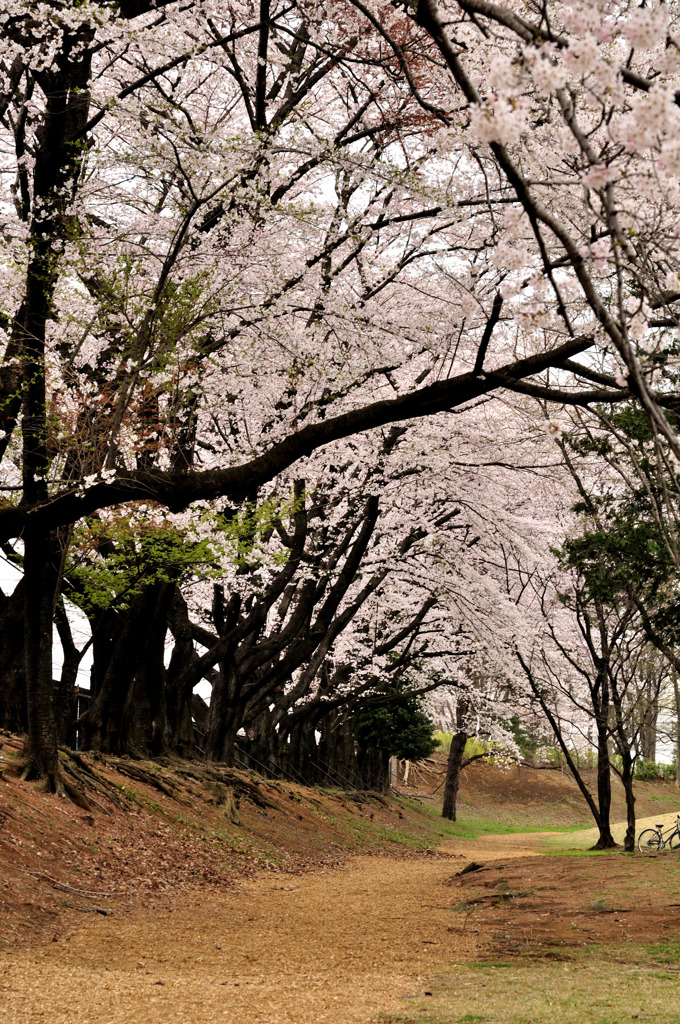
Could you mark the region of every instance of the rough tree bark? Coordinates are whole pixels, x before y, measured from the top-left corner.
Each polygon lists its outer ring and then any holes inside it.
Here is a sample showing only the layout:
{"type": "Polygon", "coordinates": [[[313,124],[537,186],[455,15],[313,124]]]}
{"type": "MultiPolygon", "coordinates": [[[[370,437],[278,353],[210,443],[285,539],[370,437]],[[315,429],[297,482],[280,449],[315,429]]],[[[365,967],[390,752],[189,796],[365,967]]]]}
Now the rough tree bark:
{"type": "Polygon", "coordinates": [[[28,726],[24,779],[44,779],[52,791],[61,793],[57,741],[57,728],[52,679],[52,636],[54,589],[57,574],[53,571],[51,555],[50,535],[38,526],[37,530],[28,527],[24,534],[25,628],[25,662],[28,726]]]}
{"type": "Polygon", "coordinates": [[[25,733],[28,729],[26,699],[24,641],[24,582],[22,578],[11,595],[0,594],[0,728],[17,733],[25,733]]]}
{"type": "Polygon", "coordinates": [[[146,644],[148,623],[153,619],[157,594],[148,586],[133,597],[123,617],[115,640],[101,647],[101,651],[109,651],[105,671],[100,666],[94,675],[99,679],[98,690],[81,721],[85,749],[93,749],[109,753],[130,753],[132,749],[130,732],[131,722],[127,712],[129,694],[146,644]]]}
{"type": "Polygon", "coordinates": [[[447,770],[443,796],[442,817],[452,821],[456,821],[457,799],[460,781],[460,774],[463,762],[466,743],[469,736],[466,724],[468,709],[467,701],[461,696],[457,702],[456,723],[457,731],[453,736],[447,762],[447,770]]]}
{"type": "MultiPolygon", "coordinates": [[[[169,608],[168,621],[174,642],[171,658],[165,677],[165,691],[168,745],[172,751],[182,757],[190,758],[196,755],[196,744],[193,723],[194,714],[193,685],[191,681],[187,684],[183,682],[186,678],[188,668],[198,657],[194,647],[193,629],[189,617],[187,604],[177,586],[173,594],[169,608]]],[[[207,710],[207,706],[198,726],[203,734],[207,710]]]]}
{"type": "Polygon", "coordinates": [[[611,766],[609,746],[610,730],[609,720],[610,710],[610,692],[607,668],[604,664],[599,667],[598,675],[593,690],[593,705],[596,717],[597,745],[597,785],[599,816],[598,826],[599,838],[593,849],[611,849],[617,846],[611,832],[610,822],[611,812],[611,766]]]}
{"type": "Polygon", "coordinates": [[[143,639],[137,651],[134,675],[128,695],[125,717],[125,744],[127,749],[145,757],[159,757],[167,752],[167,725],[164,657],[168,610],[175,584],[166,582],[150,585],[147,603],[151,613],[146,617],[143,639]]]}
{"type": "MultiPolygon", "coordinates": [[[[34,212],[29,227],[31,256],[28,263],[21,321],[16,321],[11,342],[19,345],[22,379],[22,469],[23,503],[31,505],[48,501],[47,474],[49,469],[45,363],[46,326],[52,312],[63,240],[74,229],[67,212],[69,198],[79,176],[83,150],[78,140],[88,114],[92,26],[82,25],[72,33],[64,29],[62,59],[46,69],[33,72],[45,96],[43,123],[38,134],[33,178],[34,212]]],[[[25,622],[25,660],[28,724],[25,777],[44,778],[52,790],[61,792],[57,746],[57,730],[52,681],[52,639],[55,596],[58,574],[54,565],[52,538],[49,525],[31,521],[30,516],[22,535],[24,543],[25,622]]]]}

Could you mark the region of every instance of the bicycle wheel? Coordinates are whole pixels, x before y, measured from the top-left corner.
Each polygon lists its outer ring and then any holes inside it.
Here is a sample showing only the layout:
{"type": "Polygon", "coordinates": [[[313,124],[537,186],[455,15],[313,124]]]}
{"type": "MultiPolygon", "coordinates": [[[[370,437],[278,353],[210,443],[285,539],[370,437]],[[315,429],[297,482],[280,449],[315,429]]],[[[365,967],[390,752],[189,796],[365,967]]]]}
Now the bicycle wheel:
{"type": "Polygon", "coordinates": [[[650,852],[656,852],[662,848],[662,841],[657,831],[653,829],[646,829],[641,832],[638,838],[638,848],[641,853],[650,852]]]}
{"type": "Polygon", "coordinates": [[[667,845],[672,849],[670,850],[680,851],[680,834],[677,830],[671,834],[666,841],[666,845],[667,845]]]}

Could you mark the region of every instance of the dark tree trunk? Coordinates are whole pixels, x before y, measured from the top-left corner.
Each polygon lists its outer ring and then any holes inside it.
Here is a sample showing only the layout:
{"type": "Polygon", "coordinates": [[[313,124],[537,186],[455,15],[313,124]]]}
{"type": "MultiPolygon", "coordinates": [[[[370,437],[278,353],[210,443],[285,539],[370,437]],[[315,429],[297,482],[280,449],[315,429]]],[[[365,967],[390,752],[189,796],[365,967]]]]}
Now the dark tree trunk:
{"type": "Polygon", "coordinates": [[[315,734],[316,718],[310,719],[300,718],[289,730],[279,734],[279,746],[280,756],[286,769],[305,785],[317,779],[319,755],[315,734]]]}
{"type": "Polygon", "coordinates": [[[50,536],[41,529],[30,526],[24,531],[25,634],[25,662],[28,724],[25,778],[32,779],[44,778],[52,791],[60,791],[56,719],[52,675],[53,605],[56,576],[52,564],[50,536]]]}
{"type": "Polygon", "coordinates": [[[61,675],[55,690],[55,706],[58,742],[62,744],[70,745],[71,740],[75,740],[75,689],[78,670],[81,659],[81,654],[74,644],[67,614],[62,601],[58,602],[55,612],[55,620],[63,652],[63,662],[61,675]]]}
{"type": "Polygon", "coordinates": [[[206,723],[205,746],[205,755],[208,760],[220,762],[230,765],[234,765],[236,739],[242,720],[241,709],[235,699],[237,687],[236,668],[229,660],[224,660],[220,663],[218,673],[213,684],[210,707],[206,723]]]}
{"type": "Polygon", "coordinates": [[[152,633],[146,640],[145,647],[141,653],[141,663],[137,669],[128,696],[125,714],[125,744],[128,752],[144,757],[159,757],[167,752],[167,727],[164,680],[164,633],[161,639],[152,633]]]}
{"type": "Polygon", "coordinates": [[[361,788],[382,793],[389,792],[389,754],[383,750],[372,747],[358,750],[357,767],[361,788]]]}
{"type": "Polygon", "coordinates": [[[636,825],[635,802],[635,798],[633,786],[633,768],[630,756],[622,755],[623,767],[621,775],[621,779],[625,793],[627,816],[627,828],[624,841],[624,848],[626,852],[634,852],[635,848],[636,825]]]}
{"type": "Polygon", "coordinates": [[[145,651],[149,622],[152,618],[157,594],[151,588],[146,588],[133,597],[128,610],[121,619],[118,635],[111,645],[107,644],[102,648],[110,653],[105,669],[99,667],[95,675],[99,680],[98,690],[81,721],[84,749],[92,749],[110,753],[135,753],[130,730],[133,724],[129,715],[128,701],[134,678],[145,651]]]}
{"type": "Polygon", "coordinates": [[[249,755],[254,761],[253,768],[257,771],[263,771],[273,777],[280,777],[282,773],[281,758],[277,756],[279,752],[278,738],[274,728],[274,721],[271,713],[267,710],[258,715],[256,721],[243,723],[249,740],[248,749],[249,755]]]}
{"type": "Polygon", "coordinates": [[[457,805],[457,799],[460,782],[460,776],[468,734],[465,730],[459,730],[453,736],[447,762],[447,767],[443,798],[442,817],[452,821],[456,821],[457,805]]]}
{"type": "Polygon", "coordinates": [[[0,728],[14,733],[26,733],[28,727],[25,674],[24,631],[25,589],[23,578],[17,585],[13,593],[8,596],[0,594],[0,728]]]}
{"type": "Polygon", "coordinates": [[[456,712],[456,732],[453,736],[447,762],[447,769],[443,796],[442,817],[452,821],[456,821],[457,805],[457,799],[460,782],[460,774],[463,763],[466,743],[469,736],[467,725],[467,719],[469,711],[469,700],[465,694],[458,696],[456,712]]]}
{"type": "MultiPolygon", "coordinates": [[[[25,778],[44,778],[52,791],[60,790],[57,744],[57,731],[52,678],[52,634],[56,576],[53,570],[50,532],[30,521],[24,532],[24,602],[25,641],[24,650],[28,723],[25,778]]],[[[23,464],[22,469],[23,497],[28,504],[47,498],[46,476],[48,472],[45,375],[45,328],[56,280],[56,257],[50,236],[38,228],[33,239],[33,253],[27,273],[26,310],[22,333],[23,414],[22,423],[23,464]]],[[[50,206],[53,201],[51,193],[56,181],[46,167],[46,153],[42,152],[36,164],[36,181],[42,184],[37,195],[49,197],[50,206]]],[[[52,118],[46,117],[47,124],[52,125],[52,118]]]]}
{"type": "Polygon", "coordinates": [[[101,691],[108,668],[118,642],[124,623],[124,615],[112,608],[108,608],[97,612],[89,618],[92,635],[92,664],[90,674],[90,687],[92,699],[96,698],[101,691]]]}
{"type": "MultiPolygon", "coordinates": [[[[176,588],[170,603],[168,620],[174,641],[173,649],[165,680],[165,690],[168,744],[170,750],[182,757],[190,758],[196,755],[196,743],[193,722],[194,715],[193,684],[184,682],[188,669],[198,656],[194,647],[192,627],[188,613],[188,607],[178,587],[176,588]]],[[[205,704],[200,723],[196,721],[199,731],[204,734],[208,709],[205,704]]]]}
{"type": "Polygon", "coordinates": [[[600,671],[599,688],[599,700],[592,700],[596,715],[597,739],[597,784],[599,819],[598,823],[599,837],[593,849],[611,849],[617,846],[611,832],[610,820],[611,816],[611,768],[609,746],[609,738],[610,734],[609,721],[610,706],[608,682],[604,668],[600,671]]]}
{"type": "Polygon", "coordinates": [[[315,752],[314,763],[315,770],[312,776],[317,778],[319,782],[341,782],[344,788],[370,788],[370,781],[364,763],[359,761],[363,758],[362,752],[357,752],[351,717],[333,710],[323,717],[320,722],[321,738],[319,745],[315,752]]]}
{"type": "Polygon", "coordinates": [[[615,714],[616,728],[614,738],[622,761],[621,779],[625,794],[627,814],[627,828],[624,843],[624,849],[628,852],[633,852],[635,848],[636,818],[635,811],[635,797],[633,788],[634,776],[634,768],[633,747],[627,731],[623,705],[626,688],[625,680],[623,692],[620,688],[617,675],[613,674],[611,678],[611,699],[615,714]]]}
{"type": "Polygon", "coordinates": [[[358,757],[351,717],[345,715],[341,715],[338,737],[339,743],[337,750],[340,756],[343,774],[347,777],[349,781],[356,780],[358,785],[362,786],[362,781],[359,777],[358,757]]]}
{"type": "Polygon", "coordinates": [[[168,610],[174,589],[174,583],[162,583],[148,587],[144,603],[149,611],[144,624],[144,635],[137,655],[134,678],[127,699],[125,715],[125,730],[127,750],[145,756],[157,757],[167,752],[167,727],[165,693],[165,676],[164,657],[168,610]]]}
{"type": "MultiPolygon", "coordinates": [[[[21,320],[15,322],[11,342],[18,345],[21,356],[22,390],[22,474],[23,500],[30,505],[47,499],[47,475],[49,470],[45,351],[47,321],[53,313],[53,300],[64,237],[73,229],[73,221],[66,211],[79,175],[84,148],[81,133],[87,121],[93,28],[88,22],[71,32],[64,28],[60,58],[33,72],[45,97],[45,111],[37,137],[33,178],[34,214],[29,224],[30,250],[21,320]]],[[[58,573],[54,568],[50,532],[29,520],[24,530],[25,631],[25,659],[28,725],[25,775],[29,778],[44,778],[51,789],[61,791],[57,746],[57,732],[52,679],[52,624],[58,573]]]]}

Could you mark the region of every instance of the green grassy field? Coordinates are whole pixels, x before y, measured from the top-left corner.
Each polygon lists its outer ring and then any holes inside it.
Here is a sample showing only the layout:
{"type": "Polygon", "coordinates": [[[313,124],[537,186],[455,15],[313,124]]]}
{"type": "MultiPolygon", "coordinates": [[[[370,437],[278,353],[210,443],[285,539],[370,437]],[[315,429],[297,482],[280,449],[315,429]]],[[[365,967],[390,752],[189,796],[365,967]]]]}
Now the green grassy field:
{"type": "Polygon", "coordinates": [[[382,1017],[384,1024],[548,1024],[631,1024],[638,1021],[652,1021],[656,1024],[677,1024],[680,1018],[680,947],[649,944],[630,950],[624,963],[619,948],[590,947],[562,962],[538,960],[529,956],[508,962],[493,962],[461,965],[447,976],[433,980],[410,1004],[403,1013],[382,1017]]]}

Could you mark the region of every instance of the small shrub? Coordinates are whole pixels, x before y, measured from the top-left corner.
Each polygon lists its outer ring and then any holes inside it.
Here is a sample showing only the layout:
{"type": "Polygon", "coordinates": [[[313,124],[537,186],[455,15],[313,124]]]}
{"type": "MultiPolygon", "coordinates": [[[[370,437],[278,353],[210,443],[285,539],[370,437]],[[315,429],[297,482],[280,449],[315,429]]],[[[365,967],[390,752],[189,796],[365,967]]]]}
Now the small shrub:
{"type": "Polygon", "coordinates": [[[634,772],[634,778],[640,781],[660,781],[671,782],[675,781],[675,765],[641,760],[636,764],[634,772]]]}

